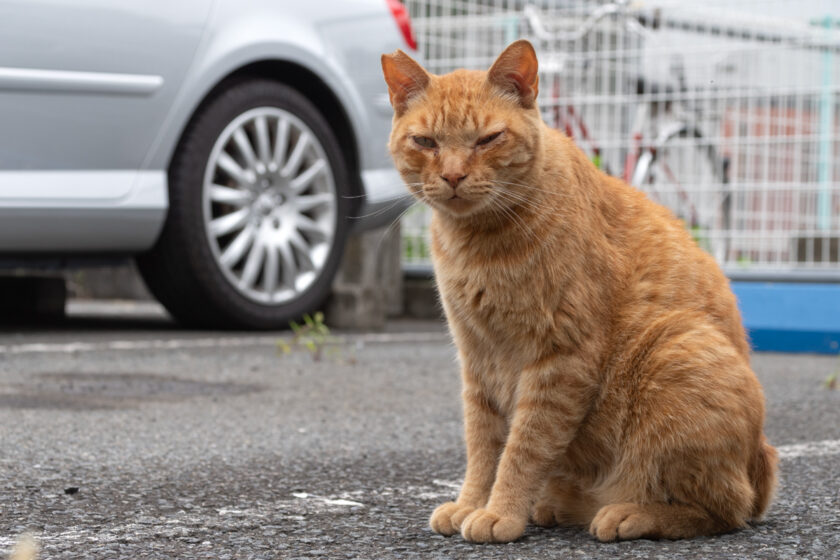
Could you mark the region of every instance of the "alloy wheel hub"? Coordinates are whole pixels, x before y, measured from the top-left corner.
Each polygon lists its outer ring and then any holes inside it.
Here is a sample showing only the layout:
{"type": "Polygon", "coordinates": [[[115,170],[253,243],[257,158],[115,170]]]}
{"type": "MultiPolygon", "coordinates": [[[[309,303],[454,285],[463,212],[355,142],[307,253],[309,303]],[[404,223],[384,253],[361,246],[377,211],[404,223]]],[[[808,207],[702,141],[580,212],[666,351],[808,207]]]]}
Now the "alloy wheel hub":
{"type": "Polygon", "coordinates": [[[253,301],[272,304],[282,303],[296,298],[311,285],[323,270],[334,239],[337,219],[336,188],[325,152],[314,133],[299,119],[290,113],[273,107],[262,107],[245,112],[230,123],[215,142],[205,171],[204,182],[204,221],[210,246],[217,263],[227,279],[238,291],[253,301]]]}

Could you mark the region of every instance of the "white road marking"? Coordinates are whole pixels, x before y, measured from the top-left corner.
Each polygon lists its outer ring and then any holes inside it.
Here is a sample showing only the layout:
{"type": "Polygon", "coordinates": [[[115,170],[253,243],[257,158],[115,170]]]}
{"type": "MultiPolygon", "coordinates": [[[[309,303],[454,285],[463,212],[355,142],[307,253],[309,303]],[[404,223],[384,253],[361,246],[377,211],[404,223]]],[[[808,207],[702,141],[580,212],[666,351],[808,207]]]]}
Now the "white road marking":
{"type": "Polygon", "coordinates": [[[840,454],[840,440],[824,440],[822,441],[808,442],[797,444],[782,445],[777,447],[781,459],[789,459],[801,457],[809,457],[833,455],[840,454]]]}
{"type": "MultiPolygon", "coordinates": [[[[281,341],[288,343],[292,342],[291,338],[280,336],[252,336],[250,337],[229,337],[137,340],[116,340],[97,342],[37,343],[12,344],[0,345],[0,354],[76,353],[102,351],[172,350],[202,348],[237,348],[263,346],[275,346],[281,341]]],[[[407,333],[375,333],[341,336],[335,337],[335,342],[341,344],[370,344],[446,342],[450,340],[450,336],[442,332],[407,333]]]]}
{"type": "MultiPolygon", "coordinates": [[[[399,489],[386,488],[378,494],[382,497],[387,497],[395,494],[412,495],[415,499],[426,500],[450,500],[455,498],[462,485],[463,480],[455,480],[451,481],[438,479],[433,479],[432,486],[411,486],[399,489]]],[[[840,440],[825,440],[776,446],[780,459],[787,460],[802,457],[820,457],[840,454],[840,440]]]]}
{"type": "MultiPolygon", "coordinates": [[[[429,502],[429,507],[436,505],[438,501],[454,499],[463,481],[434,479],[429,486],[384,487],[372,493],[364,490],[345,492],[332,498],[301,492],[294,492],[291,500],[278,499],[253,507],[227,507],[214,510],[217,515],[238,519],[261,518],[281,518],[285,520],[302,522],[313,514],[345,512],[351,514],[352,508],[365,507],[365,504],[347,498],[364,497],[383,500],[398,496],[429,502]]],[[[54,543],[101,543],[130,538],[137,534],[138,526],[135,522],[94,531],[86,529],[72,529],[50,534],[45,532],[34,537],[48,549],[54,548],[54,543]]],[[[840,454],[840,440],[825,440],[777,446],[781,459],[786,460],[802,457],[816,457],[840,454]]],[[[185,514],[182,510],[174,518],[157,520],[160,524],[185,525],[174,529],[187,536],[195,527],[207,525],[210,512],[185,514]]],[[[0,555],[7,554],[20,537],[0,536],[0,555]]],[[[148,523],[144,522],[144,530],[148,530],[148,523]]]]}
{"type": "Polygon", "coordinates": [[[333,499],[324,497],[301,492],[291,494],[296,498],[303,500],[309,500],[321,503],[328,506],[339,506],[360,507],[364,507],[365,504],[343,498],[337,498],[333,499]]]}
{"type": "MultiPolygon", "coordinates": [[[[344,493],[337,497],[329,498],[301,492],[293,494],[294,500],[280,500],[273,502],[271,508],[222,508],[217,510],[217,515],[245,518],[275,516],[282,510],[284,519],[303,521],[304,517],[298,514],[342,511],[351,512],[350,508],[365,507],[365,504],[348,498],[352,497],[380,499],[386,500],[393,496],[409,496],[413,499],[427,501],[432,505],[439,500],[453,499],[461,486],[461,481],[434,480],[430,486],[408,486],[400,488],[383,488],[373,494],[362,491],[344,493]]],[[[276,346],[279,340],[290,341],[285,336],[264,336],[102,341],[98,342],[32,343],[0,345],[0,354],[23,354],[155,350],[172,350],[202,348],[222,348],[269,347],[276,346]]],[[[391,334],[383,333],[341,336],[336,338],[336,342],[362,345],[367,344],[447,342],[451,339],[445,332],[429,332],[417,333],[408,332],[391,334]]],[[[781,460],[840,455],[840,439],[798,443],[777,446],[781,460]]],[[[97,534],[77,530],[41,535],[38,539],[48,542],[62,541],[67,539],[103,541],[125,534],[132,534],[134,525],[115,527],[97,534]]],[[[0,551],[11,548],[18,540],[14,537],[0,536],[0,551]]],[[[179,520],[170,520],[166,523],[179,523],[179,520]]]]}
{"type": "Polygon", "coordinates": [[[223,516],[227,515],[240,516],[258,516],[263,517],[265,516],[260,514],[253,512],[255,511],[241,509],[231,508],[221,508],[217,510],[218,515],[223,516]]]}
{"type": "MultiPolygon", "coordinates": [[[[433,486],[411,486],[397,490],[390,488],[386,488],[378,494],[385,497],[397,494],[408,494],[420,499],[432,500],[439,499],[453,499],[462,486],[462,480],[450,480],[432,479],[433,486]]],[[[840,454],[840,440],[823,440],[801,443],[776,446],[780,459],[787,460],[802,457],[816,457],[836,455],[840,454]]]]}
{"type": "Polygon", "coordinates": [[[335,499],[333,500],[327,499],[323,501],[327,505],[347,506],[354,507],[364,507],[364,504],[357,502],[349,500],[341,499],[335,499]]]}

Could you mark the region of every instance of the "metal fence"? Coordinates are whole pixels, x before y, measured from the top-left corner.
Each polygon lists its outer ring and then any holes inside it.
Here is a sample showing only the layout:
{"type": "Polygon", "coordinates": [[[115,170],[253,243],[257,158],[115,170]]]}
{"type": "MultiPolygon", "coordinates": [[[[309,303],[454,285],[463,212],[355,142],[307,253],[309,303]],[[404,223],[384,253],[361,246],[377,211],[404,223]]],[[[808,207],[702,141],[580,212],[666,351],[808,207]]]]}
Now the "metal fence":
{"type": "MultiPolygon", "coordinates": [[[[530,39],[540,59],[540,105],[545,122],[568,133],[605,171],[624,178],[673,210],[692,232],[698,243],[714,255],[730,277],[840,281],[840,7],[835,0],[733,0],[624,2],[476,0],[406,0],[426,68],[439,75],[457,68],[487,68],[506,45],[518,38],[530,39]]],[[[419,206],[402,219],[405,267],[428,267],[427,211],[419,206]]]]}

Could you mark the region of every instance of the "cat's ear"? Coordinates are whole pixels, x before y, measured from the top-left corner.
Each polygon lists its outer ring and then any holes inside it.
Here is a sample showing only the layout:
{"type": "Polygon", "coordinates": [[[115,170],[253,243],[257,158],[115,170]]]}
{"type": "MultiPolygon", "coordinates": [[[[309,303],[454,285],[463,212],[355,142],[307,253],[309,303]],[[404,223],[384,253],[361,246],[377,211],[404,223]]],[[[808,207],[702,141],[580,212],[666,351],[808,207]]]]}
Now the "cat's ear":
{"type": "Polygon", "coordinates": [[[391,54],[383,54],[381,59],[384,76],[389,89],[390,101],[397,115],[401,114],[405,111],[408,101],[425,90],[430,81],[429,75],[417,62],[400,50],[398,50],[391,54]]]}
{"type": "Polygon", "coordinates": [[[522,106],[529,109],[534,106],[538,92],[538,64],[535,51],[531,43],[526,40],[518,40],[507,47],[498,57],[488,72],[488,82],[506,93],[511,93],[517,96],[522,106]]]}

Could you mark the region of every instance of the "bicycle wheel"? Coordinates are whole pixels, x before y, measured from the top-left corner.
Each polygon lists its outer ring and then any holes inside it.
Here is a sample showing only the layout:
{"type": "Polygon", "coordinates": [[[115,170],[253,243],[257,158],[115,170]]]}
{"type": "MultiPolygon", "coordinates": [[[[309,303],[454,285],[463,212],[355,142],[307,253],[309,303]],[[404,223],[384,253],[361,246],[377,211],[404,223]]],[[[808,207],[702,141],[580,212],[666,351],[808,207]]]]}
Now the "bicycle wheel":
{"type": "Polygon", "coordinates": [[[684,223],[700,246],[715,257],[720,264],[724,263],[728,256],[730,221],[730,194],[725,176],[723,160],[718,156],[714,146],[695,129],[684,127],[670,134],[645,151],[640,157],[634,169],[632,183],[648,194],[651,199],[667,207],[684,223]]]}

